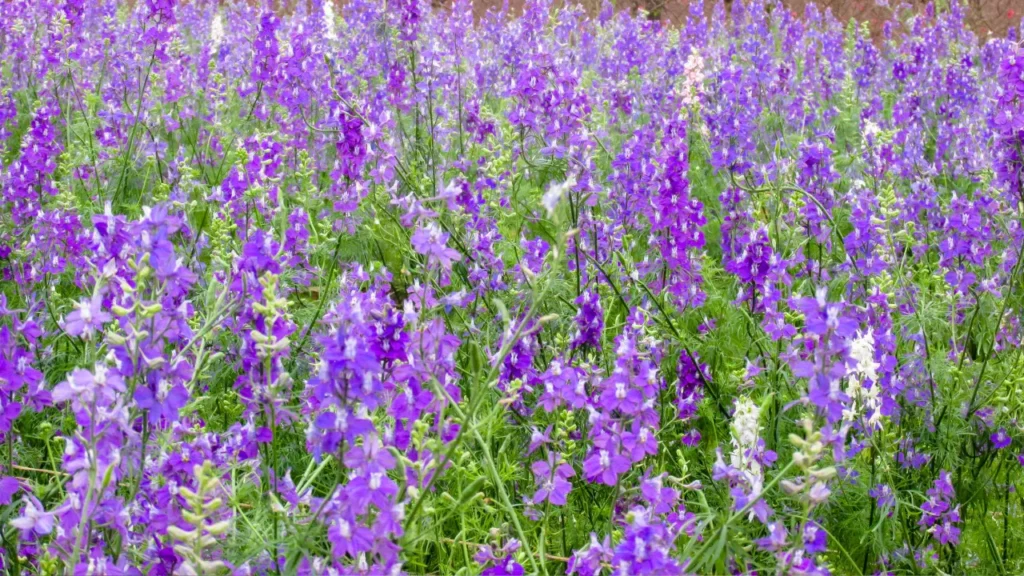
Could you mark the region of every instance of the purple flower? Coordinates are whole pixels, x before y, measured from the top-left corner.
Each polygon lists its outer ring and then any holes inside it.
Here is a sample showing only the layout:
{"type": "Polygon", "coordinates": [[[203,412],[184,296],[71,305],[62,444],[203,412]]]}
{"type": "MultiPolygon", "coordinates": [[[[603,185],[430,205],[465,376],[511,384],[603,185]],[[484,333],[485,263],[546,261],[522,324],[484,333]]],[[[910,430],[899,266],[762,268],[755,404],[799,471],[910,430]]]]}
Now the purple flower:
{"type": "Polygon", "coordinates": [[[158,422],[162,419],[172,422],[177,420],[179,410],[185,406],[189,397],[187,389],[180,383],[174,383],[162,377],[155,382],[153,389],[148,385],[141,385],[137,387],[133,396],[138,407],[149,412],[150,421],[158,422]]]}
{"type": "Polygon", "coordinates": [[[259,21],[257,35],[254,41],[253,58],[253,64],[251,70],[250,79],[254,82],[260,83],[269,82],[272,78],[276,71],[280,54],[276,33],[281,21],[273,12],[267,11],[262,14],[259,21]]]}
{"type": "Polygon", "coordinates": [[[335,556],[342,556],[349,554],[354,556],[369,550],[374,542],[373,532],[349,514],[343,514],[334,518],[327,528],[327,540],[331,543],[335,556]]]}
{"type": "Polygon", "coordinates": [[[869,491],[869,495],[874,498],[875,498],[877,506],[882,509],[887,509],[892,507],[895,503],[895,497],[890,487],[886,484],[879,484],[869,491]]]}
{"type": "Polygon", "coordinates": [[[375,471],[362,474],[350,479],[344,490],[350,495],[350,503],[354,511],[360,514],[365,513],[371,503],[379,510],[390,509],[392,498],[398,491],[397,484],[382,471],[375,471]]]}
{"type": "Polygon", "coordinates": [[[641,484],[641,493],[651,509],[656,514],[667,514],[673,511],[677,503],[679,496],[679,492],[671,487],[663,486],[667,473],[663,473],[649,478],[645,473],[645,478],[641,484]]]}
{"type": "Polygon", "coordinates": [[[431,223],[426,226],[419,226],[411,237],[411,243],[416,252],[427,257],[428,265],[437,265],[444,271],[450,270],[452,262],[460,260],[462,256],[455,250],[447,247],[446,243],[449,237],[448,233],[442,231],[436,223],[431,223]]]}
{"type": "Polygon", "coordinates": [[[600,444],[595,440],[595,447],[591,451],[589,457],[584,460],[583,465],[584,474],[588,480],[601,482],[609,486],[614,486],[620,475],[628,471],[631,466],[631,460],[618,452],[619,442],[610,439],[600,444]]]}
{"type": "Polygon", "coordinates": [[[94,333],[102,330],[102,325],[111,320],[111,315],[102,309],[100,296],[97,292],[91,299],[81,301],[75,305],[75,310],[68,314],[64,321],[64,329],[70,336],[81,336],[87,340],[92,338],[94,333]]]}
{"type": "Polygon", "coordinates": [[[957,544],[959,540],[960,530],[956,525],[960,522],[959,506],[953,507],[953,501],[955,494],[948,471],[942,470],[934,483],[933,487],[927,491],[928,499],[921,505],[922,515],[918,524],[926,529],[943,545],[950,543],[957,544]]]}
{"type": "Polygon", "coordinates": [[[576,474],[570,465],[562,460],[559,453],[549,451],[546,461],[537,461],[532,464],[531,469],[535,475],[538,488],[532,499],[533,505],[538,505],[547,500],[552,504],[560,506],[566,504],[566,498],[572,487],[568,479],[576,474]]]}
{"type": "Polygon", "coordinates": [[[383,444],[377,435],[368,435],[361,446],[354,446],[345,454],[344,461],[345,466],[357,470],[362,470],[368,473],[384,473],[395,467],[395,459],[383,444]]]}
{"type": "MultiPolygon", "coordinates": [[[[705,366],[697,364],[686,350],[680,353],[678,365],[678,374],[679,380],[677,398],[677,407],[680,420],[687,421],[695,417],[701,402],[704,398],[703,379],[707,377],[708,372],[705,366]]],[[[696,440],[699,441],[699,433],[693,428],[692,433],[696,434],[696,440]]]]}
{"type": "Polygon", "coordinates": [[[807,332],[820,336],[834,334],[846,338],[856,335],[857,326],[848,316],[844,315],[844,304],[840,302],[830,302],[826,300],[828,291],[823,286],[816,290],[815,298],[793,298],[790,303],[794,308],[804,314],[804,328],[807,332]]]}
{"type": "Polygon", "coordinates": [[[783,550],[788,545],[787,536],[787,532],[784,524],[777,522],[770,522],[767,527],[769,532],[768,536],[757,540],[756,543],[759,547],[765,550],[775,552],[783,550]]]}
{"type": "Polygon", "coordinates": [[[531,454],[539,447],[550,443],[551,441],[550,435],[552,430],[552,425],[549,425],[543,433],[534,428],[531,434],[530,443],[527,450],[527,455],[531,454]]]}
{"type": "Polygon", "coordinates": [[[622,436],[622,447],[629,452],[632,462],[639,462],[647,455],[656,455],[658,452],[658,441],[654,430],[642,424],[638,419],[633,422],[632,430],[625,432],[622,436]]]}
{"type": "Polygon", "coordinates": [[[120,375],[101,364],[96,364],[95,373],[79,368],[74,369],[66,380],[56,386],[53,391],[53,400],[57,403],[70,401],[73,409],[77,412],[88,411],[89,407],[94,405],[107,406],[115,402],[119,394],[125,391],[124,384],[120,375]]]}
{"type": "Polygon", "coordinates": [[[40,502],[30,495],[25,498],[25,507],[22,512],[21,516],[11,521],[11,525],[25,533],[33,533],[37,535],[45,535],[50,533],[54,527],[54,516],[52,512],[45,512],[40,502]]]}
{"type": "Polygon", "coordinates": [[[671,525],[663,522],[651,515],[650,511],[642,508],[635,508],[629,511],[629,516],[632,520],[626,527],[622,539],[616,547],[612,560],[613,570],[621,573],[646,574],[682,575],[683,571],[677,560],[673,556],[675,538],[678,534],[670,529],[671,525]]]}
{"type": "Polygon", "coordinates": [[[591,290],[584,290],[575,301],[578,308],[574,320],[578,329],[571,343],[572,348],[578,348],[588,346],[596,350],[600,350],[604,316],[599,296],[591,290]]]}
{"type": "Polygon", "coordinates": [[[943,521],[942,523],[933,528],[932,533],[941,545],[952,544],[958,544],[961,531],[954,523],[953,521],[943,521]]]}
{"type": "Polygon", "coordinates": [[[1004,427],[1001,427],[989,437],[994,448],[998,450],[1004,449],[1012,443],[1012,439],[1009,435],[1004,427]]]}
{"type": "Polygon", "coordinates": [[[604,572],[603,565],[611,562],[613,555],[610,536],[605,534],[603,541],[599,542],[597,534],[591,532],[589,546],[575,552],[568,562],[566,575],[578,574],[582,576],[596,576],[604,572]]]}
{"type": "Polygon", "coordinates": [[[810,521],[805,526],[803,535],[804,549],[811,554],[816,554],[824,552],[827,547],[827,533],[816,522],[810,521]]]}
{"type": "Polygon", "coordinates": [[[517,539],[511,539],[496,551],[489,545],[481,546],[474,556],[474,560],[481,564],[490,565],[480,574],[490,576],[522,576],[525,572],[523,567],[515,561],[512,555],[521,545],[517,539]]]}
{"type": "Polygon", "coordinates": [[[628,374],[619,374],[611,376],[605,383],[603,392],[600,397],[601,404],[606,410],[613,411],[617,410],[627,413],[633,413],[638,409],[643,401],[643,396],[640,390],[633,387],[628,374]]]}
{"type": "Polygon", "coordinates": [[[525,573],[525,568],[511,557],[507,557],[499,563],[489,567],[481,572],[481,576],[523,576],[525,573]]]}
{"type": "Polygon", "coordinates": [[[7,476],[7,477],[0,478],[0,505],[5,505],[10,504],[14,496],[21,488],[19,481],[15,478],[7,476]]]}
{"type": "Polygon", "coordinates": [[[586,380],[581,377],[579,368],[568,366],[560,359],[556,358],[551,363],[547,371],[540,376],[543,391],[538,399],[538,405],[548,412],[553,412],[560,406],[564,405],[571,409],[582,409],[589,399],[586,389],[586,380]]]}

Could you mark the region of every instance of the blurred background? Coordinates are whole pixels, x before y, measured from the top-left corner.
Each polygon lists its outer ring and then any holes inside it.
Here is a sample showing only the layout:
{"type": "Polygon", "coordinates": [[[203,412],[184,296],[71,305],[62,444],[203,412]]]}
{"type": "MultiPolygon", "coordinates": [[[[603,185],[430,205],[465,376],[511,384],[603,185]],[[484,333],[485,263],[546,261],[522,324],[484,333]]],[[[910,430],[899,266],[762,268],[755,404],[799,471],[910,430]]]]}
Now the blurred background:
{"type": "MultiPolygon", "coordinates": [[[[1010,27],[1019,27],[1024,8],[1024,0],[960,0],[968,6],[968,23],[977,34],[983,37],[989,34],[1004,35],[1010,27]]],[[[853,18],[868,22],[877,28],[888,18],[891,9],[880,6],[878,0],[818,0],[813,2],[823,11],[828,8],[838,20],[845,21],[853,18]]],[[[685,0],[619,0],[613,3],[618,9],[636,12],[645,11],[650,18],[671,23],[684,23],[689,10],[689,2],[685,0]]],[[[473,0],[478,18],[491,8],[500,8],[504,0],[473,0]]],[[[783,0],[781,4],[797,14],[803,14],[806,6],[813,0],[783,0]]],[[[596,14],[603,4],[603,0],[579,0],[589,12],[596,14]]],[[[929,0],[908,0],[907,4],[923,11],[929,0]]],[[[514,10],[522,6],[524,0],[508,0],[510,8],[514,10]]],[[[710,13],[717,0],[705,0],[705,9],[710,13]]],[[[441,0],[435,0],[435,6],[449,4],[441,0]]],[[[888,4],[892,6],[899,4],[899,0],[889,0],[888,4]]],[[[722,0],[727,7],[735,0],[722,0]]],[[[942,0],[936,0],[937,5],[947,4],[942,0]]]]}
{"type": "MultiPolygon", "coordinates": [[[[982,38],[990,35],[1005,35],[1010,28],[1019,28],[1024,9],[1024,0],[959,0],[968,6],[968,25],[982,38]]],[[[876,29],[887,19],[890,9],[878,5],[880,0],[818,0],[813,2],[822,10],[829,9],[838,20],[845,21],[851,18],[868,22],[876,29]]],[[[651,19],[673,24],[684,23],[689,10],[689,0],[612,0],[617,9],[638,13],[642,10],[651,19]]],[[[489,9],[499,9],[505,0],[472,0],[476,17],[482,17],[489,9]]],[[[813,0],[781,0],[784,6],[797,14],[803,14],[806,6],[813,0]]],[[[577,0],[589,13],[598,14],[604,0],[577,0]]],[[[311,0],[272,0],[274,5],[285,11],[299,2],[311,4],[311,0]]],[[[923,11],[930,0],[903,0],[906,4],[923,11]]],[[[525,0],[507,0],[511,11],[518,14],[525,0]]],[[[430,0],[436,9],[450,6],[452,0],[430,0]]],[[[717,0],[705,0],[705,7],[709,15],[717,0]]],[[[949,0],[932,0],[939,6],[948,5],[949,0]]],[[[888,0],[885,4],[897,5],[901,0],[888,0]]],[[[735,0],[722,0],[728,7],[735,0]]],[[[338,5],[344,4],[344,0],[334,0],[338,5]]]]}

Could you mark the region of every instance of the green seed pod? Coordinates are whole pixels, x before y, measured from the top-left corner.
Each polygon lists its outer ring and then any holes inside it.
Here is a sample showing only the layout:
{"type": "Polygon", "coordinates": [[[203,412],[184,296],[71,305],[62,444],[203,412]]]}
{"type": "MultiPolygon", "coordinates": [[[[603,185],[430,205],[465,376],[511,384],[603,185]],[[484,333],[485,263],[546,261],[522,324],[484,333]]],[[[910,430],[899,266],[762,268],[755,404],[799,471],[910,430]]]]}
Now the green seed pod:
{"type": "Polygon", "coordinates": [[[468,502],[472,499],[479,495],[479,489],[485,484],[486,479],[482,477],[478,477],[465,488],[461,492],[457,503],[461,506],[468,502]]]}

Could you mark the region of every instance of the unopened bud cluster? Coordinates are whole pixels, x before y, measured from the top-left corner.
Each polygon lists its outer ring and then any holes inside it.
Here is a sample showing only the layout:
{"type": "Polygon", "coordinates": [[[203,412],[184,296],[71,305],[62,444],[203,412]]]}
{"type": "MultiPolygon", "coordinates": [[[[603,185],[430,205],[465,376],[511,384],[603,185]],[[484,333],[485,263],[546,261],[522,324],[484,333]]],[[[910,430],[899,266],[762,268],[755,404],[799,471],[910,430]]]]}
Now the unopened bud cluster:
{"type": "Polygon", "coordinates": [[[175,542],[173,548],[184,561],[176,573],[184,575],[213,574],[225,574],[230,571],[224,562],[205,558],[204,550],[213,546],[219,537],[225,534],[231,527],[231,520],[216,520],[219,511],[223,504],[223,500],[213,495],[220,489],[219,476],[208,461],[194,467],[197,488],[194,491],[186,487],[179,488],[179,494],[185,499],[187,509],[182,511],[182,517],[192,528],[187,530],[175,525],[167,527],[167,533],[175,542]]]}
{"type": "Polygon", "coordinates": [[[805,434],[803,438],[795,434],[790,434],[789,439],[796,449],[793,455],[793,462],[804,474],[794,480],[783,480],[781,484],[782,488],[786,493],[799,499],[812,507],[816,506],[826,501],[831,493],[828,487],[828,481],[837,475],[837,469],[833,466],[819,466],[825,448],[821,432],[814,429],[813,419],[806,418],[803,423],[805,434]]]}

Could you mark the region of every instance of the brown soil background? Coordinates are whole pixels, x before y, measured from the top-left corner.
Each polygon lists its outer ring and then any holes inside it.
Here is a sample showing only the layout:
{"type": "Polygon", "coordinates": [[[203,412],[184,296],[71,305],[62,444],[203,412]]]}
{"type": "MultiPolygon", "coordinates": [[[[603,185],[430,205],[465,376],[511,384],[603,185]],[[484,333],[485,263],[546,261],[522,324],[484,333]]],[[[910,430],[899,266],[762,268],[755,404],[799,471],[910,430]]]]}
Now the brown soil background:
{"type": "MultiPolygon", "coordinates": [[[[1004,35],[1010,27],[1019,27],[1024,10],[1024,0],[965,0],[968,7],[968,23],[979,36],[984,37],[989,34],[1004,35]]],[[[823,11],[828,8],[838,20],[846,21],[852,18],[870,23],[876,29],[888,18],[889,10],[877,6],[875,0],[818,0],[813,2],[823,11]]],[[[634,11],[646,10],[650,17],[674,24],[684,23],[690,9],[688,0],[619,0],[613,3],[618,9],[634,11]]],[[[484,15],[489,8],[500,8],[503,0],[474,0],[473,5],[478,16],[484,15]]],[[[803,14],[806,7],[813,0],[783,0],[782,4],[797,14],[803,14]]],[[[592,14],[596,14],[602,5],[602,0],[579,0],[581,4],[592,14]]],[[[909,0],[909,4],[922,11],[928,3],[927,0],[909,0]]],[[[523,0],[509,0],[510,9],[517,10],[524,4],[523,0]]],[[[716,0],[705,0],[705,6],[709,14],[716,0]]],[[[890,0],[890,5],[896,6],[900,0],[890,0]]],[[[436,0],[435,5],[449,4],[441,0],[436,0]]],[[[732,1],[724,0],[727,7],[732,1]]],[[[939,0],[938,5],[946,4],[939,0]]]]}
{"type": "MultiPolygon", "coordinates": [[[[1024,10],[1024,0],[964,0],[968,7],[968,25],[982,38],[991,35],[1004,36],[1010,27],[1019,27],[1024,10]]],[[[816,4],[823,10],[828,8],[839,21],[846,21],[852,18],[868,22],[876,29],[887,19],[888,10],[877,6],[875,0],[816,0],[816,4]]],[[[645,10],[650,17],[671,24],[678,24],[684,22],[689,11],[688,0],[612,0],[618,9],[633,11],[645,10]]],[[[488,9],[501,7],[503,0],[471,0],[477,17],[484,15],[488,9]]],[[[812,0],[782,0],[782,4],[797,14],[803,14],[806,6],[812,0]]],[[[602,5],[602,0],[578,0],[589,13],[596,14],[602,5]]],[[[513,13],[518,13],[524,4],[524,0],[508,0],[513,13]]],[[[927,4],[928,0],[906,0],[909,4],[922,11],[927,4]]],[[[274,0],[275,4],[287,6],[304,0],[274,0]]],[[[450,0],[431,0],[436,8],[450,5],[450,0]]],[[[716,0],[704,0],[709,13],[716,0]]],[[[897,5],[901,0],[890,0],[890,5],[897,5]]],[[[943,0],[938,0],[937,4],[942,5],[948,3],[943,0]]],[[[734,0],[722,0],[728,5],[734,0]]],[[[345,0],[334,0],[342,5],[345,0]]]]}

